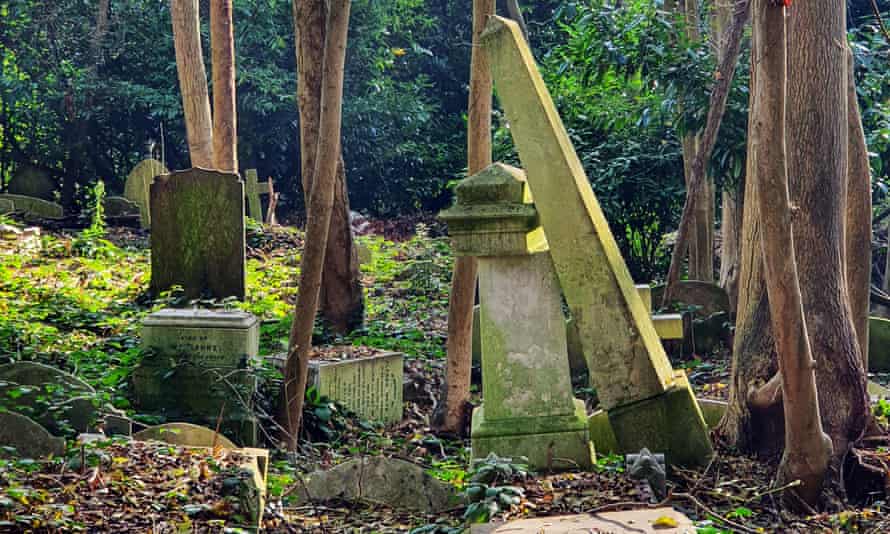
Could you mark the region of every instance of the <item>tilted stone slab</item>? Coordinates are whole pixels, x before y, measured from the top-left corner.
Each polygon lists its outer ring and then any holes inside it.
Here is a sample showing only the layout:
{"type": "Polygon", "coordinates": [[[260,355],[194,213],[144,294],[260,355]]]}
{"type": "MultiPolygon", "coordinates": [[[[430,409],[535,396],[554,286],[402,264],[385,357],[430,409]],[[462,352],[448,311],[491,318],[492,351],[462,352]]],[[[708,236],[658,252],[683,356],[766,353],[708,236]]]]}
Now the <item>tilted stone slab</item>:
{"type": "MultiPolygon", "coordinates": [[[[15,449],[14,455],[18,457],[31,458],[41,458],[49,456],[59,457],[65,453],[65,440],[60,437],[56,437],[51,434],[42,426],[28,417],[17,413],[9,412],[0,412],[0,447],[10,447],[15,449]]],[[[0,456],[6,456],[5,451],[0,451],[0,456]]]]}
{"type": "Polygon", "coordinates": [[[64,429],[63,420],[76,432],[86,432],[92,430],[99,417],[99,413],[94,403],[96,392],[90,385],[76,376],[56,368],[35,362],[24,361],[11,363],[0,366],[0,405],[10,410],[29,416],[55,434],[61,434],[64,429]]]}
{"type": "Polygon", "coordinates": [[[139,207],[141,223],[143,228],[147,228],[151,225],[150,202],[150,185],[157,176],[170,173],[161,161],[150,158],[138,163],[127,177],[125,184],[124,197],[133,202],[139,207]]]}
{"type": "Polygon", "coordinates": [[[64,211],[62,206],[53,202],[34,197],[12,194],[0,194],[0,201],[5,201],[12,202],[14,207],[14,211],[21,212],[27,217],[52,219],[53,218],[60,218],[64,216],[64,211]]]}
{"type": "Polygon", "coordinates": [[[493,17],[483,35],[483,45],[489,56],[498,96],[510,123],[510,131],[514,139],[567,302],[578,325],[593,381],[602,404],[607,409],[626,403],[658,395],[666,391],[673,381],[672,369],[644,304],[640,297],[565,129],[518,27],[502,18],[493,17]]]}
{"type": "Polygon", "coordinates": [[[153,426],[135,433],[131,438],[141,441],[147,441],[154,440],[181,446],[194,447],[211,447],[216,446],[228,449],[234,449],[238,448],[231,440],[209,428],[188,423],[168,423],[166,424],[153,426]]]}
{"type": "Polygon", "coordinates": [[[315,386],[319,394],[326,396],[342,404],[348,409],[369,420],[387,423],[394,423],[402,420],[403,412],[403,355],[399,353],[388,353],[374,356],[336,361],[310,361],[308,383],[315,386]]]}
{"type": "Polygon", "coordinates": [[[182,287],[187,298],[208,297],[218,299],[233,297],[241,299],[245,298],[246,284],[244,206],[244,185],[236,174],[215,172],[197,168],[158,176],[150,187],[152,221],[151,244],[151,290],[155,295],[176,285],[182,287]]]}

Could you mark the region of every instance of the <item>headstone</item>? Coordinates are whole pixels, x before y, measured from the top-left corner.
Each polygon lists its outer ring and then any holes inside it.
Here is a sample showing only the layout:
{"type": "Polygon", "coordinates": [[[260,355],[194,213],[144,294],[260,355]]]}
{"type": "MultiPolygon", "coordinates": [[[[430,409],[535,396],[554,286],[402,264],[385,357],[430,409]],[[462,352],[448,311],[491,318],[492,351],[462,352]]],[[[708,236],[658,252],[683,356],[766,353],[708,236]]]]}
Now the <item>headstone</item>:
{"type": "Polygon", "coordinates": [[[48,201],[54,200],[54,193],[56,185],[47,169],[29,164],[25,164],[20,166],[13,175],[9,182],[8,189],[9,193],[19,195],[37,198],[48,201]]]}
{"type": "Polygon", "coordinates": [[[246,312],[228,311],[166,309],[149,315],[142,323],[142,347],[148,353],[134,372],[133,381],[136,405],[142,411],[163,416],[167,419],[193,423],[216,429],[222,413],[221,432],[240,445],[254,445],[257,440],[257,424],[253,412],[253,399],[257,386],[256,369],[259,340],[259,325],[256,317],[246,312]]]}
{"type": "Polygon", "coordinates": [[[26,218],[44,218],[49,219],[56,218],[60,218],[64,216],[63,208],[59,204],[38,198],[13,194],[0,194],[0,202],[5,201],[12,202],[14,207],[14,212],[22,212],[26,218]]]}
{"type": "Polygon", "coordinates": [[[0,214],[4,214],[3,215],[11,213],[15,210],[15,204],[13,200],[5,198],[0,198],[0,214]]]}
{"type": "Polygon", "coordinates": [[[890,320],[878,317],[869,317],[869,348],[868,361],[869,371],[875,373],[890,373],[890,320]]]}
{"type": "Polygon", "coordinates": [[[305,485],[297,489],[297,500],[301,503],[316,501],[322,502],[331,500],[360,501],[384,504],[399,510],[403,509],[428,513],[441,512],[458,504],[456,492],[452,486],[434,479],[421,467],[407,461],[379,456],[373,456],[348,461],[326,471],[317,471],[309,475],[305,485]]]}
{"type": "Polygon", "coordinates": [[[149,158],[137,164],[127,177],[124,190],[124,197],[138,205],[141,217],[141,221],[143,228],[151,227],[150,195],[150,185],[157,176],[170,173],[163,164],[163,163],[155,159],[149,158]]]}
{"type": "MultiPolygon", "coordinates": [[[[683,280],[678,283],[671,302],[678,304],[685,304],[696,308],[696,316],[706,317],[719,312],[728,312],[730,308],[729,297],[725,289],[711,282],[695,280],[683,280]]],[[[664,289],[664,285],[654,288],[652,295],[656,302],[660,304],[664,289]]]]}
{"type": "Polygon", "coordinates": [[[311,361],[309,369],[309,384],[314,385],[320,394],[338,402],[365,419],[389,423],[402,421],[403,411],[403,355],[398,352],[367,357],[335,361],[311,361]]]}
{"type": "Polygon", "coordinates": [[[499,100],[510,123],[510,131],[528,179],[528,183],[565,297],[572,315],[577,322],[591,377],[602,407],[607,410],[622,452],[635,452],[644,447],[665,452],[670,464],[691,465],[707,463],[713,452],[706,424],[684,374],[674,372],[647,311],[637,291],[606,220],[517,23],[499,17],[491,17],[481,40],[490,62],[499,100]]]}
{"type": "Polygon", "coordinates": [[[211,447],[215,445],[222,448],[234,450],[238,448],[231,440],[209,428],[188,423],[169,423],[150,427],[133,434],[133,440],[146,441],[154,440],[181,446],[192,447],[211,447]]]}
{"type": "Polygon", "coordinates": [[[546,243],[536,223],[535,208],[529,203],[523,171],[501,164],[495,164],[458,184],[456,205],[440,215],[448,224],[456,254],[478,256],[482,374],[484,403],[473,411],[471,433],[473,458],[483,458],[493,453],[503,457],[525,456],[533,468],[547,469],[591,466],[593,456],[589,439],[584,402],[573,397],[568,358],[565,323],[559,284],[546,243]]]}
{"type": "Polygon", "coordinates": [[[258,182],[258,174],[256,169],[248,169],[246,172],[245,192],[248,202],[248,215],[255,220],[261,222],[272,223],[272,218],[268,217],[263,213],[260,195],[267,195],[271,200],[274,193],[271,179],[266,182],[258,182]]]}
{"type": "MultiPolygon", "coordinates": [[[[0,447],[10,447],[15,449],[14,455],[18,457],[31,458],[43,458],[51,455],[55,457],[62,456],[65,451],[65,442],[64,438],[54,436],[38,423],[26,416],[11,412],[0,412],[0,447]]],[[[5,452],[0,450],[0,455],[5,456],[5,452]]]]}
{"type": "Polygon", "coordinates": [[[152,215],[151,250],[151,291],[156,294],[169,289],[174,285],[182,287],[187,298],[208,297],[218,299],[232,297],[245,298],[246,274],[245,259],[244,186],[236,174],[223,173],[201,169],[191,169],[157,177],[150,187],[150,206],[152,215]]]}
{"type": "Polygon", "coordinates": [[[139,205],[125,197],[111,196],[105,198],[103,204],[105,216],[111,218],[135,216],[141,216],[139,205]]]}
{"type": "Polygon", "coordinates": [[[62,434],[67,425],[77,432],[87,432],[95,427],[99,414],[94,402],[97,393],[88,383],[69,373],[40,363],[23,361],[11,363],[0,366],[0,405],[7,409],[29,416],[55,434],[62,434]]]}
{"type": "Polygon", "coordinates": [[[498,524],[473,525],[469,534],[578,534],[585,533],[634,534],[688,534],[696,532],[695,524],[685,515],[670,507],[658,507],[624,511],[598,513],[594,515],[585,514],[524,519],[498,524]]]}

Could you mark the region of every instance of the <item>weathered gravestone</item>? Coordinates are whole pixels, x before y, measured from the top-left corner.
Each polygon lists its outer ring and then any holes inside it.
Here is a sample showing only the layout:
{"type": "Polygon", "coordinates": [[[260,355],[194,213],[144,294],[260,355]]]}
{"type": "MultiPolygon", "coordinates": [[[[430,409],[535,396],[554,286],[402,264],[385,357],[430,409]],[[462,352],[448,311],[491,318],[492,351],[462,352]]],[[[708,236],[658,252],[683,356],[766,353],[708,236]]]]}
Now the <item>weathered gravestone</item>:
{"type": "MultiPolygon", "coordinates": [[[[65,442],[64,438],[54,436],[38,423],[24,415],[11,412],[0,412],[0,447],[9,447],[14,449],[14,455],[18,457],[31,458],[40,458],[52,455],[56,457],[63,455],[65,451],[65,442]]],[[[0,456],[7,456],[6,451],[0,450],[0,456]]]]}
{"type": "Polygon", "coordinates": [[[20,212],[27,218],[61,218],[64,214],[62,206],[53,202],[34,197],[12,194],[1,194],[0,201],[13,203],[13,211],[20,212]]]}
{"type": "Polygon", "coordinates": [[[15,210],[15,205],[13,200],[5,198],[0,198],[0,214],[9,214],[15,210]]]}
{"type": "Polygon", "coordinates": [[[670,507],[657,507],[623,511],[605,512],[594,514],[585,514],[522,519],[499,524],[493,523],[472,526],[469,534],[590,534],[594,533],[623,534],[689,534],[699,531],[691,520],[682,513],[670,507]]]}
{"type": "Polygon", "coordinates": [[[77,432],[87,432],[93,429],[99,417],[99,413],[94,403],[96,392],[88,383],[73,375],[59,369],[35,362],[24,361],[0,365],[0,406],[30,417],[54,434],[61,435],[68,427],[77,432]]]}
{"type": "Polygon", "coordinates": [[[206,297],[224,299],[229,297],[244,298],[246,286],[244,204],[244,185],[236,174],[223,173],[196,168],[158,176],[150,187],[152,221],[151,244],[151,291],[156,294],[175,285],[182,287],[186,298],[206,297]]]}
{"type": "Polygon", "coordinates": [[[8,187],[9,193],[24,196],[37,198],[48,201],[54,200],[54,194],[56,186],[50,174],[46,169],[36,166],[28,164],[24,164],[19,167],[11,178],[8,187]]]}
{"type": "Polygon", "coordinates": [[[133,381],[136,404],[143,411],[164,416],[168,420],[184,421],[215,429],[222,413],[220,432],[243,445],[254,445],[257,439],[257,424],[253,412],[253,396],[257,387],[256,364],[259,342],[259,326],[256,317],[248,313],[237,311],[166,309],[149,315],[143,322],[142,345],[147,354],[134,372],[133,381]]]}
{"type": "Polygon", "coordinates": [[[274,191],[272,180],[265,182],[258,182],[258,174],[256,169],[248,169],[246,172],[245,193],[247,198],[248,215],[253,219],[259,222],[264,222],[268,224],[273,224],[275,219],[274,214],[274,206],[273,197],[278,197],[274,191]],[[269,213],[264,214],[260,195],[267,196],[273,210],[269,210],[269,213]]]}
{"type": "Polygon", "coordinates": [[[881,373],[886,373],[890,372],[890,320],[878,317],[869,317],[869,345],[868,364],[870,372],[881,373]]]}
{"type": "MultiPolygon", "coordinates": [[[[730,308],[729,297],[725,289],[711,282],[695,280],[679,281],[672,297],[673,304],[693,306],[697,316],[706,317],[719,312],[728,312],[730,308]]],[[[661,303],[664,285],[653,288],[652,297],[657,302],[661,303]]]]}
{"type": "Polygon", "coordinates": [[[390,423],[401,421],[403,413],[403,355],[399,353],[389,353],[380,355],[336,361],[324,360],[310,360],[308,384],[315,386],[319,394],[323,395],[342,404],[348,409],[369,420],[390,423]]]}
{"type": "Polygon", "coordinates": [[[217,434],[215,430],[205,427],[188,423],[167,423],[150,427],[133,434],[132,439],[140,441],[146,441],[155,440],[186,447],[211,447],[215,446],[231,450],[239,448],[233,442],[221,434],[217,434]]]}
{"type": "Polygon", "coordinates": [[[139,206],[142,227],[147,228],[151,226],[150,197],[150,185],[157,176],[169,173],[163,163],[155,159],[149,158],[137,164],[127,177],[124,190],[124,197],[139,206]]]}
{"type": "Polygon", "coordinates": [[[483,46],[489,58],[499,98],[510,124],[510,130],[527,178],[567,303],[578,326],[591,377],[602,407],[608,412],[609,420],[622,452],[636,452],[644,447],[665,453],[670,464],[690,465],[707,463],[713,452],[706,425],[684,372],[673,370],[623,259],[605,218],[522,34],[515,22],[493,16],[483,36],[483,46]]]}
{"type": "Polygon", "coordinates": [[[141,217],[139,205],[132,201],[124,197],[115,196],[105,197],[103,204],[105,217],[112,218],[118,218],[136,216],[141,217]]]}
{"type": "Polygon", "coordinates": [[[460,183],[456,189],[457,202],[440,215],[448,224],[456,255],[478,256],[482,370],[484,404],[473,411],[471,435],[473,457],[482,459],[492,453],[508,457],[525,456],[533,468],[591,467],[593,457],[584,402],[573,397],[559,284],[533,205],[529,203],[524,174],[521,170],[501,164],[495,164],[460,183]]]}

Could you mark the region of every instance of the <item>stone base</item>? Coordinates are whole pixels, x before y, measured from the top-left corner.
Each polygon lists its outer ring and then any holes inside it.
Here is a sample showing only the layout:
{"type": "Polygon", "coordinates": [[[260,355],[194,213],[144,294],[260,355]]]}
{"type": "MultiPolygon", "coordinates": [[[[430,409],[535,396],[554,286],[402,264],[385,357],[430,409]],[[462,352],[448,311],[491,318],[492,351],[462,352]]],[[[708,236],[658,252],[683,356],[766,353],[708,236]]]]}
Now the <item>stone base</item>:
{"type": "Polygon", "coordinates": [[[663,452],[669,465],[691,466],[705,465],[713,455],[713,451],[708,428],[684,372],[677,371],[673,386],[664,393],[656,397],[631,404],[617,407],[608,412],[609,420],[621,453],[634,453],[645,447],[654,452],[663,452]]]}
{"type": "Polygon", "coordinates": [[[575,468],[590,469],[594,462],[593,446],[590,441],[584,402],[575,398],[575,413],[571,415],[532,417],[489,421],[485,419],[484,406],[473,411],[471,437],[473,458],[484,458],[492,452],[501,457],[514,458],[524,456],[528,458],[530,468],[538,470],[543,469],[561,470],[575,468]]]}

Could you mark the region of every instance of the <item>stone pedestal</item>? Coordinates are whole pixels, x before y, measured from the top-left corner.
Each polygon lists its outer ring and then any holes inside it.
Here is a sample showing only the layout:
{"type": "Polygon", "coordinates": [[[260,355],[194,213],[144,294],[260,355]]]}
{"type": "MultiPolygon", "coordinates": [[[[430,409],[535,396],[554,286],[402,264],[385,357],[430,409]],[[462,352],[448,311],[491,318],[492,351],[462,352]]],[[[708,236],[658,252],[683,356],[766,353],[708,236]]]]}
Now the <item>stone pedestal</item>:
{"type": "Polygon", "coordinates": [[[485,404],[473,412],[471,439],[474,458],[486,457],[491,452],[503,457],[526,456],[533,469],[589,468],[593,460],[584,404],[573,397],[567,349],[565,322],[562,310],[560,286],[548,250],[537,225],[533,206],[525,202],[527,195],[523,171],[497,163],[458,185],[456,206],[441,215],[447,221],[458,253],[478,256],[483,395],[485,404]]]}
{"type": "Polygon", "coordinates": [[[167,309],[149,315],[143,322],[142,345],[148,352],[133,376],[136,404],[141,411],[164,416],[169,421],[182,421],[202,425],[214,430],[222,411],[221,432],[239,444],[249,446],[257,443],[257,423],[253,413],[253,396],[257,386],[255,370],[259,341],[259,325],[256,317],[248,313],[237,311],[167,309]]]}

